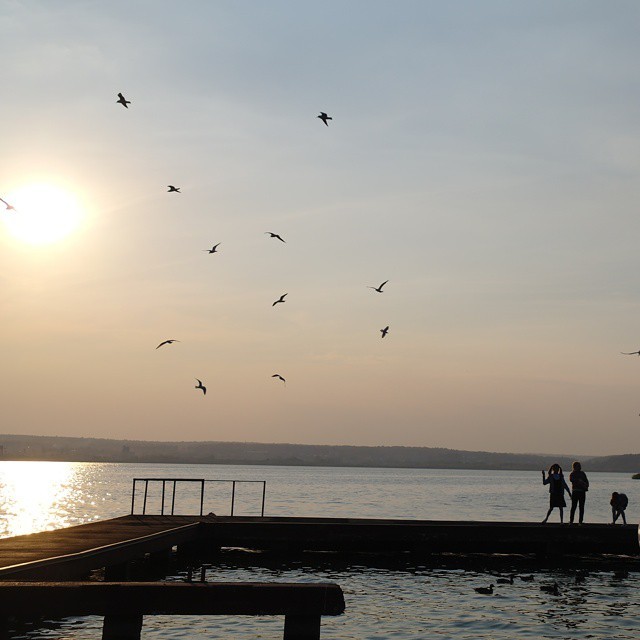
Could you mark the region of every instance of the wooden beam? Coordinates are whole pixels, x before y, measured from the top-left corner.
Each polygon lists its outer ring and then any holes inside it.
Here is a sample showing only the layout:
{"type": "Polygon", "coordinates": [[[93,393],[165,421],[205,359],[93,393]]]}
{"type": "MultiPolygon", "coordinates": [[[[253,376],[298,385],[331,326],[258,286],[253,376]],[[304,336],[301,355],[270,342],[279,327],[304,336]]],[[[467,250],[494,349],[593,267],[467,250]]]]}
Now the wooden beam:
{"type": "Polygon", "coordinates": [[[31,617],[36,612],[41,616],[61,617],[94,615],[113,616],[160,615],[275,615],[313,617],[342,614],[345,608],[342,589],[336,583],[297,583],[221,582],[204,583],[94,582],[0,582],[0,616],[31,617]]]}

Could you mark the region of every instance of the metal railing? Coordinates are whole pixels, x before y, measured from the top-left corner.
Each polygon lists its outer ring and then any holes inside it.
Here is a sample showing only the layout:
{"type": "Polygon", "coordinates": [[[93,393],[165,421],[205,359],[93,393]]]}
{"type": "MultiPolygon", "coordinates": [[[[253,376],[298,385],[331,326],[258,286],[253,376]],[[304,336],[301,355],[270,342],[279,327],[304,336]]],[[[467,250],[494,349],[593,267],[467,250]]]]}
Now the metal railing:
{"type": "Polygon", "coordinates": [[[136,497],[136,491],[137,483],[144,483],[144,494],[142,510],[142,515],[146,515],[149,490],[149,483],[162,483],[160,515],[165,515],[165,507],[167,488],[167,484],[171,489],[171,506],[170,513],[167,509],[167,515],[175,515],[176,490],[177,483],[196,483],[200,484],[199,506],[199,515],[202,516],[204,509],[205,489],[206,483],[226,483],[231,485],[231,499],[230,516],[234,515],[237,484],[246,483],[262,484],[261,517],[264,517],[266,490],[266,481],[258,480],[218,480],[187,478],[134,478],[132,486],[131,515],[135,515],[136,497]]]}

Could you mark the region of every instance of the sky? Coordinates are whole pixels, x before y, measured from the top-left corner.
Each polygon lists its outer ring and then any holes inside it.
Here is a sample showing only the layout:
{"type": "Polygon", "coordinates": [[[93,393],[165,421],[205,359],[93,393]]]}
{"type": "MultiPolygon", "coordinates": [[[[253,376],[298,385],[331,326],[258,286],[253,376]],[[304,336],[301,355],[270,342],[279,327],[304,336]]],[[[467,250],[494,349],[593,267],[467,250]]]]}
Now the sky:
{"type": "Polygon", "coordinates": [[[0,397],[3,433],[165,440],[206,440],[446,447],[462,449],[602,455],[640,451],[640,357],[620,354],[640,349],[640,215],[640,69],[640,4],[630,1],[376,1],[146,1],[0,0],[1,119],[0,195],[17,210],[0,209],[0,397]],[[118,91],[131,101],[128,110],[116,103],[118,91]],[[322,110],[332,116],[328,128],[316,117],[322,110]],[[388,279],[382,293],[369,289],[388,279]],[[180,341],[156,349],[166,338],[180,341]],[[198,377],[208,393],[194,389],[198,377]],[[271,306],[286,291],[286,303],[271,306]],[[217,254],[203,251],[220,242],[217,254]]]}

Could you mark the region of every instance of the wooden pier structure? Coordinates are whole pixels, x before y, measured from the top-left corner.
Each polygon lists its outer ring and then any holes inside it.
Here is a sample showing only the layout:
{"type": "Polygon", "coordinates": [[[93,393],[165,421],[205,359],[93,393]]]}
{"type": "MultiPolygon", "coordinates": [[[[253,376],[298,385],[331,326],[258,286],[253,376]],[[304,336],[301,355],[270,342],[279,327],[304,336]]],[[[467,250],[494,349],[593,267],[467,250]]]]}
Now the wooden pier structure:
{"type": "Polygon", "coordinates": [[[9,620],[23,616],[59,616],[104,615],[103,640],[140,640],[143,616],[169,613],[179,615],[284,615],[284,640],[319,640],[321,616],[341,614],[346,607],[340,586],[330,583],[309,584],[237,583],[205,582],[205,569],[201,569],[201,582],[193,582],[190,569],[186,582],[152,582],[169,575],[171,558],[199,567],[215,558],[224,550],[249,549],[280,557],[309,552],[335,553],[362,561],[362,554],[433,557],[451,554],[527,555],[534,558],[615,557],[637,567],[640,559],[638,526],[594,524],[576,525],[517,523],[335,518],[143,514],[125,516],[57,530],[0,539],[0,640],[8,636],[9,620]]]}

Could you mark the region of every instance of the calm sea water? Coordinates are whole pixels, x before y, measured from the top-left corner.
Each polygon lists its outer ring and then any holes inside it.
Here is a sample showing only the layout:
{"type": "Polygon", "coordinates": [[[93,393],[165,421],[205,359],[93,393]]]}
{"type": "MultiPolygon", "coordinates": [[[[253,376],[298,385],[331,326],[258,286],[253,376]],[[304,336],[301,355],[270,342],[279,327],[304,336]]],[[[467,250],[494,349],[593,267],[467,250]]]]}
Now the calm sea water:
{"type": "MultiPolygon", "coordinates": [[[[154,465],[32,462],[0,462],[0,537],[56,528],[126,514],[130,509],[132,477],[183,477],[267,481],[266,515],[332,516],[519,521],[540,521],[547,510],[548,495],[538,472],[373,469],[199,465],[154,465]]],[[[632,572],[627,579],[616,579],[611,572],[592,572],[584,584],[574,585],[574,575],[565,569],[538,571],[534,583],[520,582],[498,587],[494,596],[479,596],[472,588],[495,582],[494,572],[449,570],[409,564],[391,569],[366,565],[339,565],[318,559],[256,567],[229,560],[209,571],[208,578],[222,580],[336,581],[344,590],[348,609],[344,616],[323,619],[322,636],[333,640],[400,638],[559,638],[637,638],[640,634],[640,619],[637,615],[639,575],[632,572]],[[562,595],[554,597],[540,591],[539,584],[559,582],[562,595]]],[[[143,638],[194,638],[281,639],[283,618],[187,618],[150,617],[144,620],[143,638]]],[[[640,481],[633,481],[628,474],[588,473],[591,482],[586,511],[587,522],[607,522],[610,515],[608,499],[614,489],[629,495],[628,522],[638,522],[640,481]]],[[[67,620],[61,627],[30,632],[32,638],[64,638],[82,640],[101,637],[101,620],[94,618],[67,620]]],[[[259,514],[262,496],[260,484],[237,485],[236,514],[259,514]]],[[[229,513],[230,486],[222,483],[206,487],[205,512],[229,513]]],[[[192,513],[199,497],[196,491],[182,490],[176,496],[177,512],[192,513]]],[[[160,511],[160,490],[151,490],[148,497],[148,511],[160,511]]]]}

